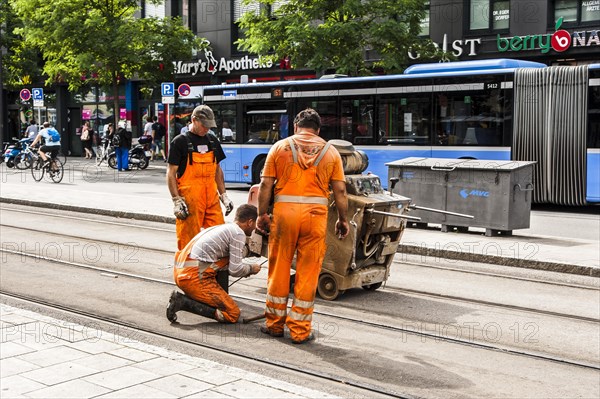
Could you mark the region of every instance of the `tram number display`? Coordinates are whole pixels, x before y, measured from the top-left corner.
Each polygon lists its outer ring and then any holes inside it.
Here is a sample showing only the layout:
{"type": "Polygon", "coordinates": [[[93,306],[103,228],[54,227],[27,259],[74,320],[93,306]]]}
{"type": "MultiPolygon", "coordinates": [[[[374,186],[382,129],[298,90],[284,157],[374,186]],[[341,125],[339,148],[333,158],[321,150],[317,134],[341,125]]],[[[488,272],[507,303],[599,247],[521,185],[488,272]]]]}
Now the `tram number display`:
{"type": "Polygon", "coordinates": [[[488,83],[485,83],[484,86],[485,90],[497,90],[501,88],[501,83],[499,82],[492,82],[488,83]]]}
{"type": "Polygon", "coordinates": [[[283,98],[284,96],[284,90],[281,88],[273,88],[271,91],[271,98],[283,98]]]}

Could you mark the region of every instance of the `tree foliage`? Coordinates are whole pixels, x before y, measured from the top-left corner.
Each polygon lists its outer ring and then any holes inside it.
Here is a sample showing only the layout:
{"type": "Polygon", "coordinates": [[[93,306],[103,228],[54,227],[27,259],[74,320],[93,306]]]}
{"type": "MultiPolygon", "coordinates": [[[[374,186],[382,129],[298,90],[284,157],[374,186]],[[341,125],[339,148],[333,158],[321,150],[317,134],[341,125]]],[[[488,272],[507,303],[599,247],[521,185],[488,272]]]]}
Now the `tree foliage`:
{"type": "Polygon", "coordinates": [[[276,60],[289,56],[294,67],[306,67],[319,71],[334,70],[339,73],[354,75],[369,74],[373,67],[381,67],[388,72],[399,72],[409,64],[408,53],[409,49],[419,53],[422,60],[442,58],[442,54],[429,39],[419,38],[420,22],[425,16],[425,0],[290,0],[285,2],[273,0],[245,0],[246,11],[253,5],[260,4],[259,12],[245,12],[238,22],[245,35],[235,43],[243,50],[276,60]],[[365,50],[375,51],[379,58],[373,61],[365,59],[365,50]]]}
{"type": "Polygon", "coordinates": [[[2,81],[4,86],[10,89],[16,89],[28,84],[32,84],[32,78],[41,74],[39,52],[35,49],[28,46],[21,35],[14,33],[15,29],[19,29],[23,27],[22,21],[16,14],[11,4],[7,1],[0,0],[0,51],[4,50],[6,54],[2,54],[2,81]]]}
{"type": "MultiPolygon", "coordinates": [[[[202,48],[202,42],[176,18],[136,18],[135,13],[139,8],[138,0],[9,0],[22,23],[22,27],[15,29],[14,33],[22,36],[26,45],[39,50],[43,58],[43,72],[49,83],[67,83],[70,90],[75,91],[87,85],[94,84],[113,88],[116,109],[118,109],[118,84],[121,79],[140,79],[150,84],[173,78],[173,61],[191,58],[193,49],[202,48]]],[[[162,0],[147,0],[153,3],[162,3],[162,0]]]]}

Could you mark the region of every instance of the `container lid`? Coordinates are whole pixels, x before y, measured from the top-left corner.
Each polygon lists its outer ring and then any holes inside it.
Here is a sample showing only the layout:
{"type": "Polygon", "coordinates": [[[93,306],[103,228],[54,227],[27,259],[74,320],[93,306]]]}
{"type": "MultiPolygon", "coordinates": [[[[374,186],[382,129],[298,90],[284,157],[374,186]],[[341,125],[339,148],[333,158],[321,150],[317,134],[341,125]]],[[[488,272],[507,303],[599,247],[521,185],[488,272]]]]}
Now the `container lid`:
{"type": "Polygon", "coordinates": [[[384,164],[389,167],[403,167],[426,168],[434,170],[442,170],[447,169],[448,171],[457,169],[488,170],[508,171],[517,169],[537,163],[533,161],[491,160],[473,159],[459,159],[437,158],[410,157],[384,164]]]}

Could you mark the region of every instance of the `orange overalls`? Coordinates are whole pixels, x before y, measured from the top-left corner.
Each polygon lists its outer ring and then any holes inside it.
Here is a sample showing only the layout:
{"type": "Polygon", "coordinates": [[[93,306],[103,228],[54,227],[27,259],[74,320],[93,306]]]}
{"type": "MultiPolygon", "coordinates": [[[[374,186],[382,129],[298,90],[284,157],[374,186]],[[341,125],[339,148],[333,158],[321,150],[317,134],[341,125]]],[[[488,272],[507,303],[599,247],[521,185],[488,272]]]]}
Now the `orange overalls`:
{"type": "Polygon", "coordinates": [[[291,137],[286,140],[289,144],[291,151],[279,150],[277,163],[286,163],[284,169],[279,168],[276,178],[273,217],[269,239],[269,262],[266,307],[266,327],[274,333],[283,332],[284,324],[288,326],[292,339],[300,341],[306,339],[310,334],[315,295],[319,276],[326,249],[325,242],[327,220],[329,185],[331,173],[326,170],[332,165],[318,164],[329,149],[328,142],[320,152],[311,167],[304,169],[299,165],[294,141],[291,137]],[[291,310],[287,315],[287,309],[291,264],[296,251],[296,271],[294,287],[294,297],[291,310]]]}
{"type": "Polygon", "coordinates": [[[236,323],[240,315],[240,310],[235,302],[224,290],[218,283],[216,279],[217,272],[228,266],[229,261],[228,257],[222,258],[213,263],[205,262],[188,258],[194,244],[203,236],[200,234],[195,237],[181,250],[177,251],[175,256],[174,275],[174,280],[177,286],[184,291],[186,295],[197,301],[201,302],[212,307],[216,308],[215,319],[222,322],[236,323]]]}
{"type": "Polygon", "coordinates": [[[215,176],[216,176],[217,164],[213,150],[203,154],[196,152],[191,152],[192,162],[188,161],[184,174],[177,179],[179,195],[184,197],[189,211],[189,216],[184,220],[176,219],[176,230],[178,241],[178,250],[183,249],[193,237],[200,232],[201,228],[206,228],[217,225],[224,224],[224,218],[219,201],[219,196],[215,176]]]}

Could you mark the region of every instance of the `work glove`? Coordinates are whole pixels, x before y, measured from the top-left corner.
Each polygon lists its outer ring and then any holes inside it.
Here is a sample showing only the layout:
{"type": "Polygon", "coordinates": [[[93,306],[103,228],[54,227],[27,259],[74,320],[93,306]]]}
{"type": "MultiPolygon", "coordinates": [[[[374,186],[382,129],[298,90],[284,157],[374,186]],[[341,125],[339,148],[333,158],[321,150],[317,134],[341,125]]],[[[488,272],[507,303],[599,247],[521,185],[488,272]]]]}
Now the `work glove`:
{"type": "Polygon", "coordinates": [[[226,216],[228,216],[230,214],[234,207],[233,203],[228,197],[226,193],[224,193],[220,195],[220,200],[225,207],[226,208],[225,215],[226,216]]]}
{"type": "Polygon", "coordinates": [[[189,211],[186,203],[184,197],[178,196],[174,196],[172,199],[174,204],[174,208],[173,212],[177,219],[184,220],[189,216],[189,211]]]}

